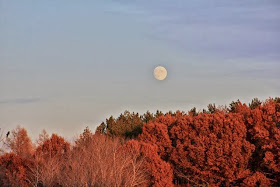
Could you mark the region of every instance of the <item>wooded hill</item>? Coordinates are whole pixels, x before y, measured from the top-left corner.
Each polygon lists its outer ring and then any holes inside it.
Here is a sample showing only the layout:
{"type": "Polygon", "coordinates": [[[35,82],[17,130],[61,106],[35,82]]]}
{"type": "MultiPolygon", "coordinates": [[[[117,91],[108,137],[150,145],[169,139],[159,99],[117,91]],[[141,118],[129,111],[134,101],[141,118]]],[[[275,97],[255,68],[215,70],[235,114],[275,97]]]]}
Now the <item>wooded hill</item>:
{"type": "Polygon", "coordinates": [[[36,143],[32,143],[25,129],[20,127],[12,131],[8,137],[2,137],[3,142],[11,151],[1,154],[0,161],[0,186],[280,186],[280,98],[271,98],[262,103],[257,99],[253,99],[249,106],[238,101],[233,102],[227,107],[217,107],[213,104],[208,105],[208,109],[198,113],[195,108],[187,112],[181,111],[164,113],[157,111],[155,115],[149,112],[142,115],[126,111],[117,118],[111,116],[98,126],[94,134],[87,127],[74,144],[70,144],[63,137],[53,134],[49,137],[45,131],[41,133],[36,143]]]}

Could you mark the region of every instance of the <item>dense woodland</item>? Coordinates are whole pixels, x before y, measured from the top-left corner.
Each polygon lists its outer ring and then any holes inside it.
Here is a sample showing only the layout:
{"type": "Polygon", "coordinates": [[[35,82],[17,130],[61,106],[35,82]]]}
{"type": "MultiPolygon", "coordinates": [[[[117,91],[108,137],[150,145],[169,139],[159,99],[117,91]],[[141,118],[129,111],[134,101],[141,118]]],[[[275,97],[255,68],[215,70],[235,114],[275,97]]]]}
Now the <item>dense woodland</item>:
{"type": "Polygon", "coordinates": [[[208,109],[199,112],[194,108],[187,112],[182,111],[163,113],[158,111],[154,114],[147,112],[142,115],[126,111],[117,118],[111,116],[98,126],[94,133],[88,128],[71,144],[62,137],[56,134],[49,135],[43,130],[36,142],[32,142],[24,128],[19,127],[8,133],[2,131],[1,141],[3,145],[0,157],[0,186],[89,186],[166,186],[280,186],[280,98],[269,98],[264,103],[255,98],[247,105],[237,101],[233,102],[227,107],[217,107],[213,104],[208,105],[208,109]]]}

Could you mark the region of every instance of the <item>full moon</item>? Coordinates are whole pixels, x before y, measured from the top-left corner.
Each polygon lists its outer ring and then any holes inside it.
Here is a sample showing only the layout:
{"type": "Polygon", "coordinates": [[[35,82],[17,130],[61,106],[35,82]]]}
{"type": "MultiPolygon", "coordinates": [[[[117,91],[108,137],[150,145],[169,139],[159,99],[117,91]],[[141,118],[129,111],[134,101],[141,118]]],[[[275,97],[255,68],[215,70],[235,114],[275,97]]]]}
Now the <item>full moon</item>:
{"type": "Polygon", "coordinates": [[[164,67],[160,66],[157,66],[154,70],[154,77],[158,80],[164,80],[165,79],[167,75],[167,71],[164,67]]]}

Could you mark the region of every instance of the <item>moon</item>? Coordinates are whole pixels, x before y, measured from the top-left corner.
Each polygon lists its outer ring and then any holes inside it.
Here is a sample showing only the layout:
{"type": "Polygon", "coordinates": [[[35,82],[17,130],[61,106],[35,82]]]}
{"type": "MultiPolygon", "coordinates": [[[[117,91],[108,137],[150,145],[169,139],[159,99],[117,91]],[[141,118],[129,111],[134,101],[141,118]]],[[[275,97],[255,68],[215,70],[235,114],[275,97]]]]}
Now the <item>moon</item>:
{"type": "Polygon", "coordinates": [[[164,80],[165,79],[167,75],[167,71],[166,68],[165,68],[162,66],[157,66],[154,70],[154,77],[158,80],[164,80]]]}

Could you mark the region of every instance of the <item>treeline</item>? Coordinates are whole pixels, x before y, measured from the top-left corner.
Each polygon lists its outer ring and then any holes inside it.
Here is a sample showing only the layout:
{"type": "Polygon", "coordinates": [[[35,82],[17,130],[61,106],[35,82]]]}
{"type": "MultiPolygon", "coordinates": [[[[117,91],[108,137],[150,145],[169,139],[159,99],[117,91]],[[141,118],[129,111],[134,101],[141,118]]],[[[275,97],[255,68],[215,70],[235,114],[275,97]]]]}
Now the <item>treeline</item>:
{"type": "Polygon", "coordinates": [[[217,107],[213,104],[208,105],[208,109],[199,112],[194,108],[187,112],[182,111],[163,113],[159,111],[154,114],[147,112],[142,115],[126,111],[117,118],[112,116],[98,126],[94,134],[87,127],[72,145],[62,137],[55,134],[49,136],[44,130],[40,135],[36,143],[32,143],[24,128],[19,127],[2,139],[10,151],[0,155],[0,186],[280,186],[280,98],[271,98],[262,103],[257,99],[253,99],[249,106],[238,101],[233,102],[227,107],[217,107]]]}

